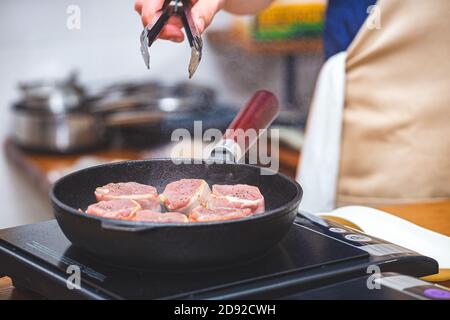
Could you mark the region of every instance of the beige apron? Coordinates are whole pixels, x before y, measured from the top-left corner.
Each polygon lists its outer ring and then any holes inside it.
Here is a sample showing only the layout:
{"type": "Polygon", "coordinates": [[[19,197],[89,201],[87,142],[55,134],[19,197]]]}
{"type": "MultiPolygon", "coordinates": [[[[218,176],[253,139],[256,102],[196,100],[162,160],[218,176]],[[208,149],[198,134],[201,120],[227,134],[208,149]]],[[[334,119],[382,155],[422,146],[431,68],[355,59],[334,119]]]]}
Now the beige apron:
{"type": "Polygon", "coordinates": [[[433,201],[450,197],[450,0],[379,0],[378,5],[381,15],[381,29],[369,28],[368,20],[347,52],[345,104],[343,114],[341,154],[337,188],[337,206],[352,204],[376,205],[398,203],[433,201]]]}

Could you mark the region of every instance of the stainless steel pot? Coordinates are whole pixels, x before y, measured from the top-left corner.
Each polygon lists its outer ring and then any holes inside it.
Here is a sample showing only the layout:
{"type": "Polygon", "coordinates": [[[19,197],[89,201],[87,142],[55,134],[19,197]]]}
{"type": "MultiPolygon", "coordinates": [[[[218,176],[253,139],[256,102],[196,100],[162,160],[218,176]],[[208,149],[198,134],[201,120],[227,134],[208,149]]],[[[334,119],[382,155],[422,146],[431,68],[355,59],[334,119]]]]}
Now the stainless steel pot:
{"type": "Polygon", "coordinates": [[[12,132],[12,137],[15,142],[22,147],[36,151],[56,153],[63,153],[74,152],[97,147],[106,141],[106,127],[101,119],[87,112],[77,112],[57,114],[33,114],[28,111],[16,110],[13,115],[13,120],[14,128],[12,132]]]}
{"type": "Polygon", "coordinates": [[[214,92],[208,88],[182,84],[174,86],[163,86],[156,84],[148,84],[121,86],[116,89],[109,88],[102,93],[93,97],[87,97],[73,79],[61,82],[44,82],[22,85],[23,98],[13,106],[12,124],[11,135],[16,144],[24,148],[42,152],[61,153],[67,153],[80,151],[97,147],[109,141],[111,130],[118,127],[127,127],[139,125],[152,125],[160,121],[169,114],[185,112],[190,112],[196,109],[209,107],[214,100],[214,92]]]}
{"type": "Polygon", "coordinates": [[[25,108],[38,111],[45,111],[45,110],[54,114],[67,113],[65,112],[79,108],[85,101],[85,89],[78,84],[76,73],[71,73],[67,79],[57,80],[56,79],[50,80],[37,81],[22,83],[19,84],[19,88],[21,92],[22,98],[20,104],[25,108]]]}
{"type": "Polygon", "coordinates": [[[166,85],[154,82],[146,82],[144,83],[126,83],[114,85],[106,88],[94,97],[95,103],[95,110],[98,112],[109,112],[131,110],[135,110],[158,111],[166,113],[170,113],[189,112],[210,107],[215,101],[215,94],[214,90],[208,87],[186,83],[181,83],[173,85],[166,85]]]}

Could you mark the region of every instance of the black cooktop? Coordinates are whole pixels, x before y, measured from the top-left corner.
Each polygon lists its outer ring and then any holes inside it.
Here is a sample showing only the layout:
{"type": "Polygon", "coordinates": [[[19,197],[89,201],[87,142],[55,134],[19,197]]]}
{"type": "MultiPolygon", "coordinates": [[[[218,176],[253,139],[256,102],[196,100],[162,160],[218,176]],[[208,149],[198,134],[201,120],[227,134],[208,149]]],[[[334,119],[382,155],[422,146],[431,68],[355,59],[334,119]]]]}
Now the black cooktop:
{"type": "Polygon", "coordinates": [[[437,263],[432,259],[329,221],[313,219],[299,215],[286,238],[262,258],[240,265],[218,269],[169,272],[154,270],[133,269],[109,264],[85,253],[71,244],[62,233],[55,220],[41,223],[0,230],[0,274],[11,276],[16,286],[23,286],[49,298],[129,299],[179,299],[276,298],[327,285],[373,272],[373,266],[379,267],[381,272],[397,272],[417,277],[436,273],[438,269],[437,263]],[[80,288],[74,287],[77,282],[74,278],[79,270],[80,288]]]}

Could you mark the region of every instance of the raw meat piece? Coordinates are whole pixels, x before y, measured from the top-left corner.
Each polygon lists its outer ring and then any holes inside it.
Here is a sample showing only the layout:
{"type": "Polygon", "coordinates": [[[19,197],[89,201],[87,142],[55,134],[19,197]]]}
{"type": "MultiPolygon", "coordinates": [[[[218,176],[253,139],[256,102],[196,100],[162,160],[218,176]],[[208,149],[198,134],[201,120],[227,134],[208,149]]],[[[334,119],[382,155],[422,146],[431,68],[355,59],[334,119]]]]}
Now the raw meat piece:
{"type": "Polygon", "coordinates": [[[141,205],[142,209],[150,210],[155,211],[161,211],[161,207],[160,205],[156,188],[152,186],[141,184],[134,182],[121,182],[119,183],[110,183],[102,187],[96,188],[95,193],[97,201],[104,201],[118,199],[129,199],[137,201],[141,205]]]}
{"type": "Polygon", "coordinates": [[[86,213],[106,218],[125,220],[132,220],[134,217],[137,211],[141,209],[140,205],[136,201],[128,199],[115,199],[117,200],[101,201],[95,204],[91,205],[87,208],[86,213]]]}
{"type": "Polygon", "coordinates": [[[149,210],[139,210],[133,219],[135,221],[149,222],[162,223],[185,223],[189,222],[188,218],[184,214],[176,212],[172,212],[162,213],[149,210]]]}
{"type": "Polygon", "coordinates": [[[208,208],[214,209],[215,208],[227,207],[236,208],[247,208],[252,210],[252,213],[261,213],[265,211],[264,198],[258,187],[244,184],[230,185],[219,185],[217,184],[212,186],[212,192],[210,195],[208,202],[208,208]]]}
{"type": "Polygon", "coordinates": [[[192,211],[189,215],[189,220],[193,222],[202,222],[221,221],[237,219],[243,218],[252,215],[252,211],[250,209],[230,208],[224,208],[208,209],[204,207],[200,206],[192,211]]]}
{"type": "Polygon", "coordinates": [[[156,199],[158,195],[156,189],[152,186],[141,184],[134,182],[121,182],[119,183],[110,183],[102,187],[96,188],[95,193],[97,200],[100,201],[118,199],[130,199],[135,200],[152,199],[156,199]]]}
{"type": "Polygon", "coordinates": [[[182,179],[168,184],[163,192],[160,196],[161,201],[169,211],[175,211],[183,213],[187,215],[196,207],[201,205],[205,207],[210,193],[210,189],[206,181],[199,179],[182,179]]]}
{"type": "Polygon", "coordinates": [[[134,200],[140,204],[142,210],[149,210],[157,212],[161,212],[161,205],[159,199],[159,198],[155,199],[151,199],[139,200],[134,200]]]}

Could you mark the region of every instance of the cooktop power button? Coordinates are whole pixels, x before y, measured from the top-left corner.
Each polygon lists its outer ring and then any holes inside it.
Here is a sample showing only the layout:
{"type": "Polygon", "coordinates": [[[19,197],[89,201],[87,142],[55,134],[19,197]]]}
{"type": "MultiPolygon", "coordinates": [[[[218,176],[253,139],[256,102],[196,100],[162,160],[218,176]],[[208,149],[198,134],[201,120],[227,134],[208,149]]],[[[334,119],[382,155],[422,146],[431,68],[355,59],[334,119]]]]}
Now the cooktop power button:
{"type": "Polygon", "coordinates": [[[344,233],[348,232],[346,230],[342,228],[333,227],[328,230],[335,233],[344,233]]]}
{"type": "Polygon", "coordinates": [[[350,234],[345,236],[345,238],[348,240],[356,242],[368,242],[372,240],[371,238],[363,235],[355,234],[350,234]]]}
{"type": "Polygon", "coordinates": [[[448,291],[441,289],[434,288],[430,288],[423,291],[425,296],[433,299],[437,299],[450,300],[450,291],[448,291]]]}

